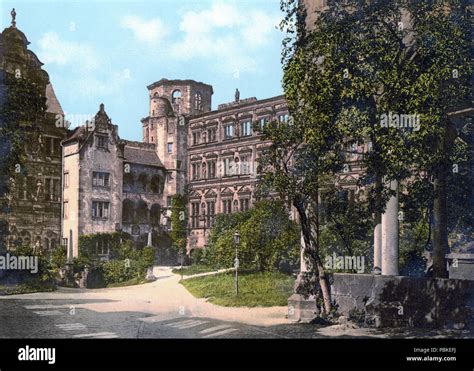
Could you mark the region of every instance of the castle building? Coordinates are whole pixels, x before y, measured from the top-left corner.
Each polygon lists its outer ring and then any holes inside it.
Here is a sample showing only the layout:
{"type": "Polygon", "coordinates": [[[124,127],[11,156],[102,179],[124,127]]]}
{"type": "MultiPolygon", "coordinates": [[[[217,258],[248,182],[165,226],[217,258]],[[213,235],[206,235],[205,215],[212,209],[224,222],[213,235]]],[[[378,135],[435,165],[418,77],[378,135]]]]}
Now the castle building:
{"type": "Polygon", "coordinates": [[[260,100],[255,98],[241,99],[237,90],[234,102],[219,105],[217,110],[195,115],[190,118],[188,128],[188,137],[187,156],[188,172],[189,230],[188,249],[200,248],[206,245],[208,236],[217,214],[234,212],[247,210],[254,203],[257,178],[258,159],[262,151],[269,143],[262,140],[261,134],[254,130],[254,124],[262,127],[271,121],[276,120],[286,123],[289,119],[287,107],[283,96],[260,100]]]}
{"type": "Polygon", "coordinates": [[[41,68],[43,64],[33,52],[28,49],[29,42],[23,32],[16,27],[16,13],[14,8],[11,13],[12,19],[10,27],[4,29],[0,34],[0,96],[2,111],[0,122],[0,130],[15,130],[23,147],[18,155],[22,160],[15,164],[13,171],[6,171],[7,161],[11,154],[12,144],[12,136],[0,134],[0,249],[14,250],[17,246],[29,246],[43,252],[60,245],[61,207],[61,142],[66,136],[66,129],[62,125],[63,111],[56,97],[47,72],[41,68]],[[45,106],[36,103],[44,100],[45,106]]]}
{"type": "MultiPolygon", "coordinates": [[[[128,234],[137,242],[147,244],[151,242],[153,246],[167,249],[171,244],[168,233],[171,227],[169,218],[172,198],[175,194],[186,194],[189,200],[189,237],[188,250],[204,247],[216,214],[247,210],[253,204],[256,181],[256,161],[265,144],[253,129],[254,122],[263,125],[272,120],[287,121],[289,116],[283,96],[262,100],[251,98],[241,100],[238,93],[234,102],[219,105],[217,110],[211,110],[212,86],[191,80],[172,80],[162,79],[148,86],[149,96],[149,115],[142,119],[142,142],[134,142],[121,139],[118,134],[118,126],[113,124],[102,105],[93,120],[75,129],[63,143],[63,199],[62,236],[70,257],[77,257],[79,253],[78,244],[80,235],[120,231],[128,234]]],[[[106,256],[108,252],[106,247],[97,246],[97,254],[106,256]]]]}

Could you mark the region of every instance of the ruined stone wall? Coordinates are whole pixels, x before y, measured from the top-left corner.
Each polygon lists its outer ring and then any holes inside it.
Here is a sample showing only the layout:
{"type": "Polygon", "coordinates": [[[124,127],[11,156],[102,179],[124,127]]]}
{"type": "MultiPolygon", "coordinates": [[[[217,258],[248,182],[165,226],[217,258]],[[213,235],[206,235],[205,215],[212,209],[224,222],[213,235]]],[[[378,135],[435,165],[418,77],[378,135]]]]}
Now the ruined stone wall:
{"type": "Polygon", "coordinates": [[[332,274],[331,293],[338,312],[347,317],[360,319],[368,325],[378,327],[410,327],[427,328],[444,327],[460,329],[468,329],[473,326],[474,302],[474,281],[450,279],[397,276],[386,276],[362,274],[332,274]]]}

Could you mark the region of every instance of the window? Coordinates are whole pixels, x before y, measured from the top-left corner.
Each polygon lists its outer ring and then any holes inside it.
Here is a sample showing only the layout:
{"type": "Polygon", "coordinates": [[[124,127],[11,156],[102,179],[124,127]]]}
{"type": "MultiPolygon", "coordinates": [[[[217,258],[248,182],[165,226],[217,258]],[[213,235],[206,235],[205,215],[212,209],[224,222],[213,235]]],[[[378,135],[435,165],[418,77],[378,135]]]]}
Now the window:
{"type": "Polygon", "coordinates": [[[93,201],[92,206],[92,217],[94,218],[98,218],[107,219],[109,216],[109,202],[95,201],[93,201]]]}
{"type": "Polygon", "coordinates": [[[233,124],[229,124],[224,127],[225,137],[225,139],[231,139],[233,137],[234,133],[234,128],[233,124]]]}
{"type": "Polygon", "coordinates": [[[230,214],[232,211],[232,201],[231,199],[227,199],[222,201],[223,207],[223,213],[226,214],[230,214]]]}
{"type": "Polygon", "coordinates": [[[259,121],[259,126],[262,131],[267,125],[269,121],[268,118],[268,117],[263,117],[265,118],[260,118],[259,121]]]}
{"type": "Polygon", "coordinates": [[[68,201],[65,201],[63,204],[63,219],[68,219],[69,215],[69,212],[68,201]]]}
{"type": "Polygon", "coordinates": [[[56,157],[60,156],[60,147],[61,149],[60,142],[60,138],[46,137],[44,138],[45,150],[45,155],[47,156],[56,157]]]}
{"type": "Polygon", "coordinates": [[[233,159],[231,158],[228,158],[224,159],[224,176],[229,176],[234,175],[233,164],[233,159]]]}
{"type": "Polygon", "coordinates": [[[181,97],[181,92],[178,88],[177,90],[174,90],[172,94],[172,102],[173,104],[180,103],[181,97]]]}
{"type": "Polygon", "coordinates": [[[217,132],[216,128],[210,128],[212,129],[208,129],[207,132],[208,142],[215,142],[216,140],[216,132],[217,132]]]}
{"type": "Polygon", "coordinates": [[[168,153],[172,153],[173,151],[173,144],[174,143],[171,142],[167,143],[167,151],[168,153]]]}
{"type": "Polygon", "coordinates": [[[107,137],[103,136],[97,136],[97,147],[100,148],[107,148],[107,137]]]}
{"type": "Polygon", "coordinates": [[[215,201],[207,201],[207,212],[208,210],[207,216],[206,225],[209,229],[210,228],[213,226],[215,219],[215,201]]]}
{"type": "Polygon", "coordinates": [[[249,199],[247,198],[245,198],[240,200],[240,211],[247,211],[249,208],[249,199]]]}
{"type": "Polygon", "coordinates": [[[192,165],[192,180],[198,180],[200,179],[201,165],[200,163],[195,163],[193,164],[192,165]]]}
{"type": "Polygon", "coordinates": [[[172,205],[172,198],[171,196],[167,196],[167,207],[171,207],[172,205]]]}
{"type": "Polygon", "coordinates": [[[199,227],[199,214],[200,206],[199,202],[192,202],[191,205],[191,226],[192,228],[196,228],[199,227]]]}
{"type": "Polygon", "coordinates": [[[250,174],[250,155],[241,155],[240,158],[241,165],[240,168],[241,174],[246,175],[250,174]]]}
{"type": "Polygon", "coordinates": [[[93,186],[102,187],[109,187],[110,185],[110,174],[105,172],[93,172],[93,186]]]}
{"type": "Polygon", "coordinates": [[[241,136],[250,136],[251,134],[251,121],[249,120],[247,121],[241,122],[241,136]]]}
{"type": "Polygon", "coordinates": [[[45,201],[49,201],[58,202],[60,201],[60,181],[59,179],[49,178],[45,178],[45,201]]]}
{"type": "Polygon", "coordinates": [[[289,114],[282,114],[278,116],[278,121],[282,123],[286,123],[289,122],[289,114]]]}
{"type": "Polygon", "coordinates": [[[69,174],[70,173],[66,172],[64,174],[64,188],[68,188],[69,186],[69,174]]]}
{"type": "Polygon", "coordinates": [[[200,93],[196,93],[195,96],[195,109],[199,110],[203,110],[202,95],[200,93]]]}
{"type": "Polygon", "coordinates": [[[192,133],[193,137],[193,145],[198,145],[200,140],[200,133],[196,132],[194,132],[192,133]]]}
{"type": "Polygon", "coordinates": [[[208,175],[209,179],[213,179],[216,178],[216,160],[209,160],[207,164],[208,168],[208,175]]]}
{"type": "Polygon", "coordinates": [[[108,255],[109,251],[108,244],[104,241],[99,240],[97,241],[96,242],[96,255],[103,256],[108,255]]]}

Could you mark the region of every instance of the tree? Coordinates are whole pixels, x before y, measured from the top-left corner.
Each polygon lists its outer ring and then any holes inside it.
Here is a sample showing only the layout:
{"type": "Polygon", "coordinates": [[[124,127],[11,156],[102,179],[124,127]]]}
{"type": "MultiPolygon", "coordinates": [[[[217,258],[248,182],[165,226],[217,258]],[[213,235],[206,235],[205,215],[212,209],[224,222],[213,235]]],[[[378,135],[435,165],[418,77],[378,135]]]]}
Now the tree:
{"type": "Polygon", "coordinates": [[[238,231],[241,237],[238,251],[240,268],[262,271],[287,270],[294,266],[299,257],[299,230],[297,224],[289,218],[289,213],[287,207],[282,201],[268,200],[262,200],[255,203],[250,210],[227,215],[225,214],[218,215],[216,222],[211,231],[208,245],[205,250],[205,260],[207,264],[214,266],[222,266],[227,267],[232,266],[235,258],[235,247],[233,241],[234,232],[238,231]]]}
{"type": "Polygon", "coordinates": [[[282,9],[288,13],[281,26],[288,30],[290,36],[284,40],[284,48],[282,58],[284,71],[283,86],[291,117],[287,124],[272,122],[262,130],[264,140],[270,140],[271,144],[259,160],[259,170],[262,174],[259,187],[261,192],[277,192],[281,199],[289,201],[297,211],[304,245],[304,256],[310,276],[301,285],[310,286],[316,281],[317,287],[310,287],[309,292],[323,298],[324,311],[328,315],[332,308],[328,281],[324,269],[321,258],[319,207],[319,194],[324,185],[333,180],[334,175],[341,169],[344,162],[343,145],[343,137],[336,124],[338,117],[344,76],[334,73],[340,62],[332,58],[331,50],[336,47],[338,40],[330,35],[314,32],[307,36],[299,16],[301,9],[296,1],[283,2],[282,9]]]}
{"type": "Polygon", "coordinates": [[[459,146],[453,120],[449,119],[450,113],[465,102],[469,91],[468,82],[470,75],[469,25],[465,4],[461,1],[421,1],[403,0],[372,2],[363,2],[356,0],[329,2],[327,8],[319,15],[316,27],[306,38],[307,44],[319,45],[320,39],[337,40],[329,54],[332,59],[339,62],[333,70],[334,74],[346,76],[340,102],[333,108],[341,113],[337,123],[342,133],[358,141],[369,141],[372,149],[364,155],[365,175],[362,182],[369,188],[370,202],[375,213],[379,214],[384,210],[386,200],[394,193],[385,184],[392,180],[400,181],[406,180],[409,192],[416,180],[432,184],[432,232],[434,271],[436,276],[446,275],[444,255],[447,250],[447,181],[452,164],[453,149],[459,146]],[[390,117],[391,113],[416,116],[418,126],[400,127],[399,116],[382,126],[382,117],[390,117]]]}
{"type": "Polygon", "coordinates": [[[187,241],[187,227],[186,204],[186,199],[183,195],[177,194],[172,197],[171,216],[171,231],[170,235],[173,242],[173,246],[175,247],[177,251],[184,255],[186,251],[187,241]]]}

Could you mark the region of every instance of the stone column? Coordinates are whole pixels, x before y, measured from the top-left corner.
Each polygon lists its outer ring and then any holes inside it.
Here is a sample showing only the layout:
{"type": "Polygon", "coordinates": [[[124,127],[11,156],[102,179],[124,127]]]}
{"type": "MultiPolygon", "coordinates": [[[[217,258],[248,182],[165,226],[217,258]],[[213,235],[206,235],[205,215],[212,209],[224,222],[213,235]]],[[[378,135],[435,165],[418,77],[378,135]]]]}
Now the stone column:
{"type": "Polygon", "coordinates": [[[374,258],[373,273],[375,274],[379,274],[381,273],[382,261],[382,230],[381,217],[379,213],[376,217],[376,224],[374,230],[374,258]]]}
{"type": "Polygon", "coordinates": [[[381,246],[382,254],[381,261],[382,275],[398,275],[399,273],[398,267],[399,255],[399,233],[398,210],[398,181],[392,180],[389,185],[391,190],[396,191],[396,195],[390,197],[387,203],[385,212],[382,216],[382,223],[381,227],[382,231],[382,242],[381,246]]]}

